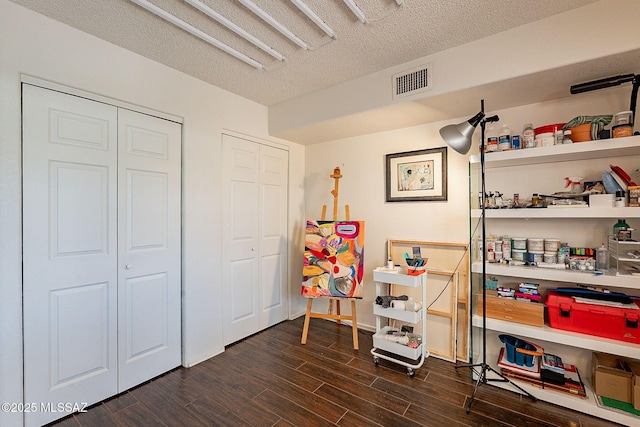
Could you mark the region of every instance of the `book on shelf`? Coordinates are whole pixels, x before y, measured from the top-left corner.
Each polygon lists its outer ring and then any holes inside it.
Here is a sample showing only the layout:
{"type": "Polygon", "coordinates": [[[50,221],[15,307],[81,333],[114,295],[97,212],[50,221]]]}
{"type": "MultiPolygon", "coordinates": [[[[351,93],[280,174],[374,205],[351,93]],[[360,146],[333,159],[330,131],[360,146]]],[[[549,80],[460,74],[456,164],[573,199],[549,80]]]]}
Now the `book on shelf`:
{"type": "Polygon", "coordinates": [[[557,372],[564,375],[565,371],[562,359],[558,356],[546,353],[542,355],[542,361],[541,359],[543,369],[551,370],[552,371],[557,372]]]}
{"type": "Polygon", "coordinates": [[[572,395],[583,398],[585,398],[586,394],[583,382],[575,382],[571,380],[566,380],[564,384],[560,384],[554,383],[522,374],[502,367],[501,372],[504,377],[528,383],[538,388],[548,390],[552,390],[572,395]]]}

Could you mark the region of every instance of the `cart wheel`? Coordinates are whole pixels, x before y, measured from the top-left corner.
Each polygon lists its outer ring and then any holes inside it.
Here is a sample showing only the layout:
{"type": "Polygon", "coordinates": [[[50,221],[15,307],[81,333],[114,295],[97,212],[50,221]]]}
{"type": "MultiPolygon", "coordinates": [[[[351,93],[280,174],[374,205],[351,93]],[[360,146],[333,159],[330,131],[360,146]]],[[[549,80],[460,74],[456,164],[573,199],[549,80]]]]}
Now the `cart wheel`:
{"type": "Polygon", "coordinates": [[[407,375],[410,377],[414,377],[415,375],[415,373],[412,368],[407,368],[407,375]]]}
{"type": "Polygon", "coordinates": [[[379,358],[377,357],[373,357],[374,364],[377,366],[379,365],[379,358]]]}

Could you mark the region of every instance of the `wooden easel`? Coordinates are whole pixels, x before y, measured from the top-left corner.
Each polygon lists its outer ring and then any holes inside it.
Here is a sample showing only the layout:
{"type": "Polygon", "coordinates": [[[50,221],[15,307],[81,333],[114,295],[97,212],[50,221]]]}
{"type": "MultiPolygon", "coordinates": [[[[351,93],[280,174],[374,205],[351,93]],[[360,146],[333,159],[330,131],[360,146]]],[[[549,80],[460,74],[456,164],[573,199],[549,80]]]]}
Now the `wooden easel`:
{"type": "MultiPolygon", "coordinates": [[[[358,350],[358,336],[356,310],[356,298],[348,298],[351,303],[351,316],[341,314],[340,303],[343,298],[329,297],[329,308],[328,313],[320,313],[312,312],[312,306],[314,298],[308,298],[306,313],[302,335],[301,344],[306,344],[310,320],[312,318],[331,319],[336,320],[336,324],[340,324],[342,320],[351,320],[352,324],[353,338],[353,345],[355,350],[358,350]],[[336,304],[336,314],[333,314],[333,304],[334,300],[336,304]]],[[[340,168],[336,167],[330,177],[334,179],[334,188],[331,192],[334,198],[333,211],[333,220],[337,222],[338,208],[338,195],[339,179],[342,178],[340,168]]],[[[323,204],[321,220],[326,220],[326,214],[327,206],[323,204]]],[[[350,220],[349,206],[345,204],[345,214],[346,220],[350,220]]]]}

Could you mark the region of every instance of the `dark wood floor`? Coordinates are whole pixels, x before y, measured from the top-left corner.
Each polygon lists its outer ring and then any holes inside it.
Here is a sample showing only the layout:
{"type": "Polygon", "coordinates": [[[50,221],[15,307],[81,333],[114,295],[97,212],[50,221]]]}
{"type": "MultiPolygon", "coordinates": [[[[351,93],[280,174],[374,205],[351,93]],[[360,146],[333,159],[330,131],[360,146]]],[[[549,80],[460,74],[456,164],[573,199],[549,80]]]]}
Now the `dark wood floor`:
{"type": "Polygon", "coordinates": [[[489,385],[481,386],[469,415],[463,407],[474,388],[469,369],[455,369],[453,364],[429,357],[413,378],[408,377],[403,366],[383,360],[376,367],[369,351],[372,346],[371,332],[359,331],[360,351],[353,350],[351,328],[320,319],[312,319],[307,345],[300,345],[303,318],[280,324],[228,347],[224,353],[189,369],[179,368],[89,409],[86,413],[70,416],[57,423],[56,427],[99,426],[334,426],[354,427],[375,426],[519,426],[609,427],[617,425],[544,402],[533,402],[514,393],[489,385]]]}

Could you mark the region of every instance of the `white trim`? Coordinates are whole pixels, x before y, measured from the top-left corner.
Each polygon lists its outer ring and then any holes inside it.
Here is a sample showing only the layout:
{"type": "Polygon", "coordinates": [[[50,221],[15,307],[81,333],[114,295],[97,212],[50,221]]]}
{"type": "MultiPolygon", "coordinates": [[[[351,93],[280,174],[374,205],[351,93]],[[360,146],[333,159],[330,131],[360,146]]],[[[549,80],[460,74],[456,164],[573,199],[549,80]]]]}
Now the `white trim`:
{"type": "Polygon", "coordinates": [[[190,368],[213,357],[218,355],[224,353],[225,349],[223,345],[215,348],[210,351],[201,354],[188,360],[183,360],[182,366],[186,368],[190,368]]]}
{"type": "Polygon", "coordinates": [[[21,74],[20,79],[21,83],[40,87],[80,97],[134,111],[181,124],[184,122],[184,118],[173,115],[126,102],[80,89],[75,88],[26,74],[21,74]]]}
{"type": "Polygon", "coordinates": [[[286,151],[290,151],[290,147],[288,145],[277,142],[264,139],[243,133],[223,128],[221,134],[221,135],[225,135],[239,138],[250,141],[256,143],[269,146],[277,149],[281,149],[286,151]]]}

